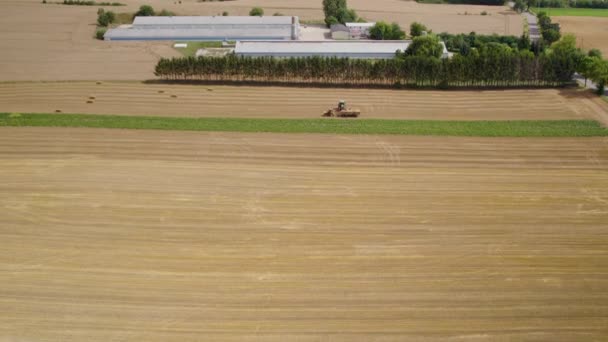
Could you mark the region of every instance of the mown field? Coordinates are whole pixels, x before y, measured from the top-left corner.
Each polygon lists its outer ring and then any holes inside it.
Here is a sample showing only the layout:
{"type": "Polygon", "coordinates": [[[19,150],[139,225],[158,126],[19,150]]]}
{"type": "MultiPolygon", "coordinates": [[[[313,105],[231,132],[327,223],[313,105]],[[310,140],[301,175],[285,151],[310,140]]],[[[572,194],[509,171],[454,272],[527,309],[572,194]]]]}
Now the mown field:
{"type": "Polygon", "coordinates": [[[342,99],[350,106],[361,109],[361,119],[457,120],[572,120],[591,119],[600,121],[608,124],[608,106],[596,96],[575,89],[513,90],[426,91],[373,89],[316,88],[197,85],[146,84],[137,82],[27,82],[0,83],[0,112],[41,113],[52,113],[58,110],[64,113],[191,117],[277,118],[302,119],[320,118],[322,113],[342,99]]]}
{"type": "Polygon", "coordinates": [[[95,129],[0,127],[0,284],[0,340],[15,341],[291,341],[354,341],[539,340],[562,341],[601,340],[607,335],[608,240],[605,229],[608,218],[608,145],[605,138],[466,138],[342,135],[146,131],[95,129]]]}

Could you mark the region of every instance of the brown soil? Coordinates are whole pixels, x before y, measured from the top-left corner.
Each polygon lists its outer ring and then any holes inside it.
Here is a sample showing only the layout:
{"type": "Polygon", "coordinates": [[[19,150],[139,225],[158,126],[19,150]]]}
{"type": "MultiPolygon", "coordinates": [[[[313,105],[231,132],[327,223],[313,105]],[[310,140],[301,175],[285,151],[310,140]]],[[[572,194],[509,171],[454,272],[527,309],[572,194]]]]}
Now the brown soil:
{"type": "Polygon", "coordinates": [[[607,334],[608,195],[608,139],[505,139],[205,133],[82,129],[0,128],[0,313],[0,340],[13,341],[372,341],[499,341],[522,340],[565,341],[602,340],[607,334]]]}
{"type": "Polygon", "coordinates": [[[466,120],[551,119],[570,119],[593,118],[608,123],[608,105],[596,97],[577,90],[555,90],[445,91],[423,91],[364,89],[336,89],[269,87],[141,84],[137,82],[52,82],[48,83],[0,83],[0,112],[50,112],[107,114],[132,115],[223,117],[316,118],[340,99],[346,100],[349,106],[359,108],[362,112],[362,118],[441,119],[466,120]]]}
{"type": "MultiPolygon", "coordinates": [[[[97,6],[69,6],[50,4],[42,4],[40,0],[0,0],[0,81],[36,80],[142,80],[154,78],[153,69],[159,57],[181,56],[171,46],[171,42],[102,42],[94,39],[97,6]]],[[[510,34],[520,35],[522,31],[522,17],[501,7],[438,5],[423,5],[408,1],[394,0],[365,1],[360,0],[350,2],[366,19],[396,21],[406,27],[413,21],[421,21],[437,32],[446,31],[454,32],[505,33],[505,27],[510,34]],[[488,16],[478,15],[484,10],[492,14],[488,16]],[[476,14],[464,16],[464,12],[476,14]]],[[[158,9],[166,8],[182,15],[214,15],[226,10],[235,15],[246,15],[253,6],[263,6],[268,14],[279,12],[288,15],[298,15],[305,19],[322,19],[321,0],[243,0],[224,2],[201,3],[194,0],[183,0],[181,5],[177,1],[151,0],[146,2],[158,9]]],[[[134,12],[142,2],[133,0],[119,0],[129,6],[106,8],[117,12],[134,12]]]]}
{"type": "Polygon", "coordinates": [[[578,46],[587,50],[594,48],[601,50],[604,56],[608,56],[608,18],[590,17],[552,17],[552,19],[560,24],[563,33],[571,33],[576,34],[578,46]]]}

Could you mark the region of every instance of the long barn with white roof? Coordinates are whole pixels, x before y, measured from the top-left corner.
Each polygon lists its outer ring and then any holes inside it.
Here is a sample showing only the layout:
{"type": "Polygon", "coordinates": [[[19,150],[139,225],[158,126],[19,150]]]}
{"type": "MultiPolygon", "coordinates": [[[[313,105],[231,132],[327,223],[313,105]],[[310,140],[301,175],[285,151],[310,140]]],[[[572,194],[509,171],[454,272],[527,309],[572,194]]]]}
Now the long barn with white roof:
{"type": "Polygon", "coordinates": [[[104,40],[159,40],[182,41],[211,41],[264,40],[298,40],[300,35],[300,26],[298,17],[284,16],[185,16],[163,17],[153,16],[155,17],[136,17],[132,25],[108,30],[104,36],[104,40]]]}
{"type": "MultiPolygon", "coordinates": [[[[245,41],[237,42],[235,49],[236,56],[257,57],[311,57],[315,56],[326,57],[340,57],[374,59],[390,59],[395,57],[397,51],[405,52],[412,41],[400,40],[402,41],[382,41],[361,40],[357,41],[293,41],[289,42],[277,41],[245,41]]],[[[444,52],[442,57],[447,58],[449,53],[442,42],[444,52]]]]}

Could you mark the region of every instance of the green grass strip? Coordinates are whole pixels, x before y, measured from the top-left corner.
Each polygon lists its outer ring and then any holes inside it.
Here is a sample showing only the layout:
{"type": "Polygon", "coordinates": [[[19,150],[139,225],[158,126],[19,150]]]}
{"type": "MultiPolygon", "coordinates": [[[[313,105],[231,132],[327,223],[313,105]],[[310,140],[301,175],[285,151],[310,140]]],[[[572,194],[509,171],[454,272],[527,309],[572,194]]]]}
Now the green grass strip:
{"type": "Polygon", "coordinates": [[[608,17],[608,9],[581,8],[532,8],[535,13],[542,11],[546,12],[550,16],[577,16],[600,17],[608,17]]]}
{"type": "Polygon", "coordinates": [[[227,118],[191,118],[131,116],[73,114],[18,114],[0,113],[0,126],[20,127],[24,126],[43,127],[76,127],[167,130],[237,132],[307,133],[368,134],[424,135],[431,136],[512,137],[579,137],[608,136],[608,129],[593,120],[562,120],[540,121],[535,120],[499,121],[452,121],[406,120],[358,119],[267,119],[227,118]]]}

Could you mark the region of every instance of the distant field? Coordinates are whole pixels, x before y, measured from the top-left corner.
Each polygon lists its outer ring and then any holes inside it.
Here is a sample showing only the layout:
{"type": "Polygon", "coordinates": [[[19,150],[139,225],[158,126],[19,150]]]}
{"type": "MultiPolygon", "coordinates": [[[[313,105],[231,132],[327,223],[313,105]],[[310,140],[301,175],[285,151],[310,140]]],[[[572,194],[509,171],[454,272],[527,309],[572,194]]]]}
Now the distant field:
{"type": "Polygon", "coordinates": [[[577,42],[578,46],[586,50],[593,48],[596,48],[601,50],[606,57],[608,54],[608,17],[602,17],[598,16],[594,17],[586,16],[554,16],[553,21],[560,24],[562,33],[573,33],[577,38],[577,42]]]}
{"type": "Polygon", "coordinates": [[[608,17],[608,9],[601,9],[579,8],[534,8],[534,12],[537,13],[540,11],[543,11],[547,13],[551,16],[577,16],[600,17],[608,17]]]}

